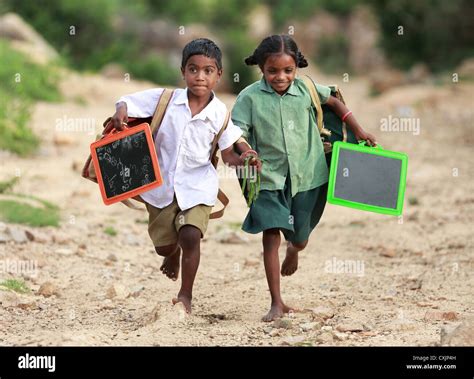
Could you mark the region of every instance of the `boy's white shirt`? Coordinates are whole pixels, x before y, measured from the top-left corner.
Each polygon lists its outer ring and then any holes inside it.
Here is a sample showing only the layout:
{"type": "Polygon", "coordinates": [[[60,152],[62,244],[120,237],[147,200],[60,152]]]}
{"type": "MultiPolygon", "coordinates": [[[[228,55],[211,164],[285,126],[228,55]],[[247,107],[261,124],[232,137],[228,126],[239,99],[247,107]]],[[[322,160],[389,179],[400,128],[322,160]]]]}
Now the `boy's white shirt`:
{"type": "MultiPolygon", "coordinates": [[[[163,184],[140,195],[146,202],[158,208],[163,208],[171,204],[175,194],[180,209],[185,210],[200,204],[215,206],[218,190],[218,180],[217,173],[210,161],[210,155],[213,140],[223,125],[227,112],[226,106],[214,95],[210,103],[198,114],[192,117],[187,95],[187,89],[176,89],[169,104],[155,139],[155,143],[163,184]]],[[[121,97],[116,103],[124,101],[127,105],[128,116],[143,118],[153,116],[158,102],[164,89],[156,88],[135,93],[121,97]]],[[[218,142],[219,149],[223,150],[234,144],[242,134],[241,129],[233,124],[230,118],[227,128],[222,134],[218,142]]]]}

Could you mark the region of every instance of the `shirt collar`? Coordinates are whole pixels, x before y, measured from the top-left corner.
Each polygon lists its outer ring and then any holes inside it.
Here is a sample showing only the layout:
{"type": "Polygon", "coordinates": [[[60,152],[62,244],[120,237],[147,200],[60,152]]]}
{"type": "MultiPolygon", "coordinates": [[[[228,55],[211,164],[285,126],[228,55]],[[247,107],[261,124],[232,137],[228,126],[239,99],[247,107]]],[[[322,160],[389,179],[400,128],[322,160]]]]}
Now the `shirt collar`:
{"type": "MultiPolygon", "coordinates": [[[[259,86],[260,90],[271,93],[276,93],[269,83],[266,81],[264,77],[262,77],[260,81],[259,86]]],[[[293,80],[293,81],[284,95],[289,94],[295,96],[299,96],[299,94],[295,85],[295,80],[293,80]]]]}
{"type": "MultiPolygon", "coordinates": [[[[198,119],[204,120],[207,118],[213,122],[216,122],[218,118],[217,98],[214,92],[212,90],[212,94],[213,98],[207,105],[199,114],[195,116],[198,119]]],[[[188,88],[180,91],[180,92],[176,97],[173,103],[179,105],[185,104],[189,109],[189,104],[187,92],[188,92],[188,88]]]]}

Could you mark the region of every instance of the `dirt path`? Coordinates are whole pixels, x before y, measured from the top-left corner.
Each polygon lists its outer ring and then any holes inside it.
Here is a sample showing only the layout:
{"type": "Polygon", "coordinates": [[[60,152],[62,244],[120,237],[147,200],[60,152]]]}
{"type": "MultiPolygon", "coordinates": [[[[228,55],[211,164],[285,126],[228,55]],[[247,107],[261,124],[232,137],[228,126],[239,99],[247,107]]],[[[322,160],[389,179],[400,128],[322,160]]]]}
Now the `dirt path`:
{"type": "MultiPolygon", "coordinates": [[[[307,250],[301,254],[300,267],[295,275],[282,280],[284,299],[290,304],[305,310],[272,324],[265,324],[260,321],[269,304],[259,236],[246,235],[235,227],[246,215],[246,208],[235,180],[222,178],[221,185],[231,198],[231,204],[223,220],[211,221],[208,235],[203,242],[201,264],[196,281],[193,317],[186,317],[170,305],[179,285],[167,279],[158,271],[162,261],[154,252],[146,231],[146,214],[130,210],[120,205],[107,207],[102,204],[97,187],[81,178],[78,169],[85,158],[93,136],[86,132],[59,132],[54,129],[60,118],[94,122],[98,129],[104,117],[112,113],[114,100],[122,94],[150,87],[146,84],[68,74],[62,85],[67,101],[61,104],[38,103],[31,124],[43,141],[40,153],[32,159],[23,159],[1,153],[0,179],[4,180],[20,172],[22,177],[14,192],[29,194],[52,201],[61,207],[62,222],[60,228],[26,228],[37,238],[34,242],[0,244],[0,260],[27,260],[37,262],[37,275],[22,274],[33,293],[22,296],[0,290],[0,345],[309,345],[432,345],[440,343],[441,328],[450,329],[472,316],[473,223],[474,193],[472,155],[472,101],[473,85],[456,85],[456,92],[447,87],[417,86],[396,89],[379,98],[369,98],[366,81],[356,80],[344,84],[346,100],[366,128],[377,135],[380,142],[386,149],[404,151],[410,156],[404,219],[357,211],[328,205],[320,225],[312,235],[307,250]],[[379,131],[380,119],[389,115],[420,118],[421,133],[379,131]],[[53,296],[45,297],[37,292],[48,281],[53,296]],[[114,237],[103,232],[108,225],[120,232],[114,237]]],[[[0,279],[18,276],[0,273],[0,279]]],[[[234,97],[224,96],[230,106],[234,97]]]]}

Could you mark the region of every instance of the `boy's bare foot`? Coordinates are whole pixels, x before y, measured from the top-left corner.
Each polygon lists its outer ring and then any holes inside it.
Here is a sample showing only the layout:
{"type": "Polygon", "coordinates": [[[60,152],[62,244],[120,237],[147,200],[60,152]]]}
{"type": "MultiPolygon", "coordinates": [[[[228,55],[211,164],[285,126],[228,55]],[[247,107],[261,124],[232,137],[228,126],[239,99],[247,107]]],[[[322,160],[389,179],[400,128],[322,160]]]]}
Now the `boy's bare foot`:
{"type": "Polygon", "coordinates": [[[172,301],[173,305],[180,303],[183,305],[186,312],[186,313],[191,314],[191,297],[184,295],[178,294],[177,298],[173,298],[172,301]]]}
{"type": "Polygon", "coordinates": [[[281,267],[281,275],[284,276],[289,276],[291,275],[297,270],[298,266],[298,251],[296,251],[296,253],[289,243],[286,253],[286,255],[281,267]]]}
{"type": "Polygon", "coordinates": [[[178,277],[179,273],[180,265],[181,247],[178,247],[175,253],[172,254],[164,258],[163,262],[160,268],[160,271],[169,278],[174,281],[176,281],[178,277]]]}
{"type": "Polygon", "coordinates": [[[266,322],[270,322],[274,320],[282,317],[285,313],[289,313],[290,311],[294,311],[294,309],[287,306],[283,303],[278,303],[280,304],[272,304],[270,311],[262,318],[262,321],[266,322]]]}

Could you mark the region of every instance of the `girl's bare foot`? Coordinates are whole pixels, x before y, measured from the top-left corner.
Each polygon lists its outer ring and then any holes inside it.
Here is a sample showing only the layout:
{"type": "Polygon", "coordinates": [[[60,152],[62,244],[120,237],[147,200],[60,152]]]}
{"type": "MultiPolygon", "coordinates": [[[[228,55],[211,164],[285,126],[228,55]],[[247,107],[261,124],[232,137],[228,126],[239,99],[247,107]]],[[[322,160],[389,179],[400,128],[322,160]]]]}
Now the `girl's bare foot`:
{"type": "Polygon", "coordinates": [[[289,245],[286,252],[286,255],[281,267],[281,275],[284,276],[289,276],[291,275],[297,270],[298,266],[298,251],[294,251],[294,247],[292,250],[291,245],[289,245]]]}
{"type": "Polygon", "coordinates": [[[173,305],[180,303],[184,306],[186,313],[191,314],[191,303],[192,299],[190,296],[181,294],[178,294],[177,298],[173,298],[172,301],[173,305]]]}
{"type": "Polygon", "coordinates": [[[176,281],[178,277],[179,274],[180,264],[181,248],[178,247],[176,251],[172,254],[164,258],[162,265],[160,268],[160,271],[169,278],[174,281],[176,281]]]}
{"type": "Polygon", "coordinates": [[[270,322],[278,318],[280,318],[286,313],[288,313],[294,311],[294,309],[287,306],[283,303],[279,303],[275,304],[272,304],[271,307],[270,311],[262,318],[262,321],[266,322],[270,322]]]}

